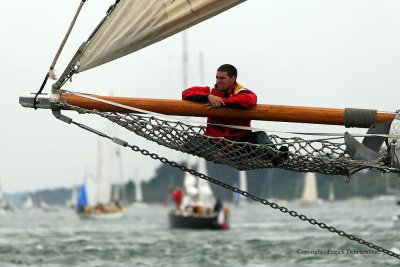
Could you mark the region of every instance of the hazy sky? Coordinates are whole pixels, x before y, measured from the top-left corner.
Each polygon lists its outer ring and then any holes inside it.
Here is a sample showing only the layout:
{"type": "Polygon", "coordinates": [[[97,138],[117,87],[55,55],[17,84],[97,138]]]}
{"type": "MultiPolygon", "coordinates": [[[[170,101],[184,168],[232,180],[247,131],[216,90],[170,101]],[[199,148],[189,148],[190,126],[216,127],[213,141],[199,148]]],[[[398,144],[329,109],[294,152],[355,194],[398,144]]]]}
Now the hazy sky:
{"type": "MultiPolygon", "coordinates": [[[[214,85],[215,68],[224,63],[234,64],[239,70],[238,81],[258,94],[259,103],[340,108],[351,107],[394,111],[400,108],[400,74],[400,0],[249,0],[220,15],[187,30],[189,57],[189,85],[198,85],[202,79],[199,68],[199,53],[204,55],[204,85],[214,85]]],[[[21,107],[17,101],[21,92],[36,92],[40,85],[80,1],[64,0],[7,1],[1,0],[0,21],[1,47],[0,60],[0,82],[2,92],[0,154],[1,163],[0,178],[4,191],[9,192],[76,185],[82,181],[85,173],[96,173],[96,147],[97,137],[76,127],[60,122],[47,110],[34,110],[21,107]]],[[[65,89],[109,95],[180,99],[183,87],[182,62],[182,34],[177,34],[167,39],[119,60],[74,76],[72,83],[68,83],[65,89]]],[[[61,73],[77,48],[95,27],[113,0],[103,0],[86,3],[56,68],[61,73]]],[[[136,176],[143,180],[150,179],[159,163],[126,149],[122,153],[125,180],[136,176]]],[[[344,131],[343,127],[335,127],[282,123],[255,123],[254,126],[277,130],[322,131],[344,131]]],[[[132,143],[175,160],[183,160],[183,156],[119,129],[120,136],[132,143]]],[[[66,113],[75,119],[102,128],[104,122],[89,120],[84,116],[66,113]]],[[[51,81],[44,90],[49,93],[51,81]]]]}

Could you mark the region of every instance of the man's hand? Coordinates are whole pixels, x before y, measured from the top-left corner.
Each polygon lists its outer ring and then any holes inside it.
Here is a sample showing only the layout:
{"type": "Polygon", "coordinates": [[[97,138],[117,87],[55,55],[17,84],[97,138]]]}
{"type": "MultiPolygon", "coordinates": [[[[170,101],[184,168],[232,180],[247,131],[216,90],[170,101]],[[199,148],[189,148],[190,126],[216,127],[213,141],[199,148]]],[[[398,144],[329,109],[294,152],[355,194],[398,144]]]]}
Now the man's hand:
{"type": "Polygon", "coordinates": [[[209,94],[207,97],[209,102],[212,107],[218,108],[220,107],[225,106],[225,104],[222,98],[220,97],[209,94]]]}

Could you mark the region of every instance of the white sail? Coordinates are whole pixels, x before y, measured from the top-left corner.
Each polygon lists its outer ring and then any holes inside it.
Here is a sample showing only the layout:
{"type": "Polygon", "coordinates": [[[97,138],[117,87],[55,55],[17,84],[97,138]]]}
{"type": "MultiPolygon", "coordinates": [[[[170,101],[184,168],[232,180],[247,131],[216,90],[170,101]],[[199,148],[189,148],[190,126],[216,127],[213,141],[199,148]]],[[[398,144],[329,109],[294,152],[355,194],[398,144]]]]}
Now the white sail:
{"type": "Polygon", "coordinates": [[[96,198],[96,202],[105,204],[110,202],[111,198],[111,185],[109,179],[109,167],[108,163],[110,162],[109,143],[111,142],[107,139],[102,138],[98,140],[98,166],[96,182],[97,187],[96,189],[97,193],[96,198]]]}
{"type": "Polygon", "coordinates": [[[303,205],[307,205],[317,201],[318,197],[317,187],[316,174],[314,173],[309,172],[305,174],[304,181],[304,186],[301,201],[303,205]]]}
{"type": "MultiPolygon", "coordinates": [[[[198,178],[199,201],[199,202],[208,207],[213,207],[215,204],[215,200],[213,192],[210,185],[208,181],[200,178],[198,178]]],[[[198,171],[203,174],[207,175],[207,172],[206,161],[204,158],[200,158],[199,161],[199,167],[198,171]]]]}
{"type": "Polygon", "coordinates": [[[24,202],[22,204],[22,208],[25,209],[30,209],[34,207],[34,204],[32,199],[31,196],[28,195],[24,202]]]}
{"type": "Polygon", "coordinates": [[[71,189],[71,195],[70,199],[66,201],[65,205],[68,207],[76,207],[78,196],[78,188],[75,186],[74,185],[71,189]]]}
{"type": "Polygon", "coordinates": [[[191,174],[187,172],[185,172],[184,180],[183,183],[186,196],[187,195],[191,197],[193,197],[197,196],[198,192],[199,192],[197,186],[197,178],[191,174]]]}
{"type": "Polygon", "coordinates": [[[97,188],[96,183],[91,175],[86,179],[85,184],[87,199],[87,204],[89,207],[93,207],[97,205],[97,188]]]}
{"type": "Polygon", "coordinates": [[[120,0],[114,9],[87,43],[76,63],[77,68],[77,72],[81,72],[124,56],[168,37],[222,12],[246,0],[120,0]]]}
{"type": "MultiPolygon", "coordinates": [[[[240,190],[248,192],[247,191],[247,173],[244,171],[240,171],[239,174],[239,186],[240,190]]],[[[245,196],[239,195],[240,199],[239,201],[243,201],[247,198],[243,197],[245,196]]]]}
{"type": "Polygon", "coordinates": [[[329,186],[329,191],[328,200],[331,202],[333,202],[335,199],[334,187],[333,183],[330,183],[329,186]]]}
{"type": "Polygon", "coordinates": [[[143,198],[142,185],[141,180],[140,182],[139,178],[136,178],[135,196],[135,201],[138,202],[143,202],[143,198]]]}

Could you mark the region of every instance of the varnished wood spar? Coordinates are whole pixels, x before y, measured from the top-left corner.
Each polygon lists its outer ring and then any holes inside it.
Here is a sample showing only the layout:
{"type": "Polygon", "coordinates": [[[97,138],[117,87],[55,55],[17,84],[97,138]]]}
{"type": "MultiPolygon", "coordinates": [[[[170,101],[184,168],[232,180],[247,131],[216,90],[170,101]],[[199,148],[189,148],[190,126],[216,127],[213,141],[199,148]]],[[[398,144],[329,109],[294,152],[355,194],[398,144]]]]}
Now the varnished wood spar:
{"type": "MultiPolygon", "coordinates": [[[[117,103],[137,108],[168,115],[206,117],[210,116],[215,117],[246,119],[269,121],[276,121],[336,125],[344,125],[344,109],[294,106],[272,105],[259,104],[252,108],[247,110],[243,110],[226,108],[212,108],[202,103],[197,103],[189,101],[175,100],[156,99],[121,97],[97,96],[96,97],[117,103]]],[[[133,112],[129,110],[82,97],[66,93],[62,93],[60,97],[68,102],[69,104],[87,109],[95,109],[100,111],[119,112],[133,112]]],[[[396,115],[394,113],[377,112],[376,122],[392,121],[396,115]]]]}

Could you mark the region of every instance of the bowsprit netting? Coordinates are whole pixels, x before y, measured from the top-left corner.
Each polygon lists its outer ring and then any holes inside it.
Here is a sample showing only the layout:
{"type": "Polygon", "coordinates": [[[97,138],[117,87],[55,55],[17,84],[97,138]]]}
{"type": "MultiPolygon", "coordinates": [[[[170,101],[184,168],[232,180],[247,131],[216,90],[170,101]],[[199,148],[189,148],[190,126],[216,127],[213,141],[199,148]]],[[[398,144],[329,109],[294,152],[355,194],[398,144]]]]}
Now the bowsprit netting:
{"type": "Polygon", "coordinates": [[[389,165],[391,157],[389,148],[382,148],[379,152],[380,157],[375,160],[353,160],[347,152],[344,138],[325,138],[314,140],[307,140],[296,137],[292,138],[285,138],[269,134],[272,144],[260,145],[242,142],[233,142],[224,138],[212,138],[204,136],[205,126],[194,126],[181,121],[167,120],[146,114],[132,113],[102,112],[95,110],[90,110],[66,104],[58,104],[64,109],[74,110],[79,113],[94,114],[107,119],[133,132],[138,135],[158,144],[175,150],[202,157],[209,161],[216,163],[228,165],[238,170],[248,170],[266,168],[278,168],[301,172],[315,172],[324,174],[349,176],[363,169],[375,169],[385,172],[400,172],[389,165]]]}

